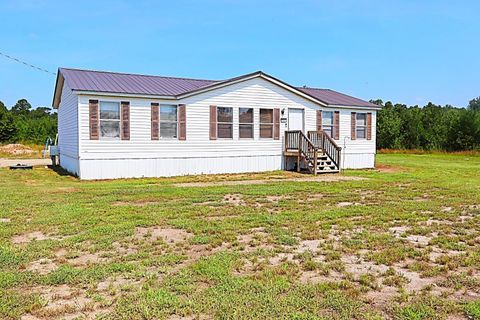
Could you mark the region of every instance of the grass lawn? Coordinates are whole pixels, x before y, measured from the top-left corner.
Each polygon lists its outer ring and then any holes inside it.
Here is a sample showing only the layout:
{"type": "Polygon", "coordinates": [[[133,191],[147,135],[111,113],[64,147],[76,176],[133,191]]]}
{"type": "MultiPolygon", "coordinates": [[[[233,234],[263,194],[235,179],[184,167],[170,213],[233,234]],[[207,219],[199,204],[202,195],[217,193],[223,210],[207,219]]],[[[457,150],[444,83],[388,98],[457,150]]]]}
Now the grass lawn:
{"type": "Polygon", "coordinates": [[[246,175],[191,177],[85,182],[42,168],[23,172],[0,169],[0,319],[98,318],[103,319],[280,319],[480,319],[480,156],[380,154],[377,158],[379,170],[346,171],[342,181],[300,181],[311,176],[280,172],[246,175]]]}

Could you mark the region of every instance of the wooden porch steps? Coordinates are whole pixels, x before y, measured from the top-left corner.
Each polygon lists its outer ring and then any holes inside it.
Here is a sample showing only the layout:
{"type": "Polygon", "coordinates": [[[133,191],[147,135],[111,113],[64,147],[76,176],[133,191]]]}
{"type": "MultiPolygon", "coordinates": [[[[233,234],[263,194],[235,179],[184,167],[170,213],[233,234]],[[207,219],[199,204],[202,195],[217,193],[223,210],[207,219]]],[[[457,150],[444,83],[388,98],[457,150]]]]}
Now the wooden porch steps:
{"type": "Polygon", "coordinates": [[[340,172],[341,149],[324,131],[316,132],[309,132],[307,137],[302,131],[299,130],[295,131],[285,131],[285,142],[284,157],[292,157],[296,159],[296,167],[299,172],[303,169],[305,169],[314,174],[327,173],[336,173],[340,172]]]}

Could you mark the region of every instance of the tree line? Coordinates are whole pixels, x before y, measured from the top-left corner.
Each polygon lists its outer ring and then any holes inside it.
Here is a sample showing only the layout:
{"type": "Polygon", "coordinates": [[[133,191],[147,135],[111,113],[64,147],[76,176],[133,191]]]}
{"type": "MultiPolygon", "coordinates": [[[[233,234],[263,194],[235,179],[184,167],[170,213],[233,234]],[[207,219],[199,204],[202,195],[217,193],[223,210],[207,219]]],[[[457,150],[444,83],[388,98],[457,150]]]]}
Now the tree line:
{"type": "MultiPolygon", "coordinates": [[[[371,100],[372,103],[382,106],[377,115],[377,149],[411,149],[452,151],[475,150],[480,149],[480,97],[470,101],[466,108],[456,108],[449,105],[443,106],[428,103],[425,107],[414,106],[408,107],[404,104],[394,104],[390,101],[385,103],[381,100],[371,100]]],[[[43,144],[47,137],[54,138],[57,132],[57,113],[46,107],[41,107],[34,109],[26,99],[22,99],[9,109],[0,101],[0,143],[8,143],[13,142],[43,144]]]]}
{"type": "Polygon", "coordinates": [[[480,96],[470,101],[466,108],[456,108],[449,105],[442,106],[429,103],[423,107],[416,106],[408,107],[404,104],[394,104],[390,102],[385,103],[381,100],[371,100],[371,102],[383,106],[377,115],[377,149],[411,149],[453,151],[476,150],[480,149],[480,96]]]}
{"type": "Polygon", "coordinates": [[[9,109],[0,100],[0,144],[9,143],[43,144],[48,136],[54,139],[57,132],[57,113],[53,112],[51,108],[45,107],[32,108],[31,104],[25,99],[19,99],[16,104],[9,109]]]}

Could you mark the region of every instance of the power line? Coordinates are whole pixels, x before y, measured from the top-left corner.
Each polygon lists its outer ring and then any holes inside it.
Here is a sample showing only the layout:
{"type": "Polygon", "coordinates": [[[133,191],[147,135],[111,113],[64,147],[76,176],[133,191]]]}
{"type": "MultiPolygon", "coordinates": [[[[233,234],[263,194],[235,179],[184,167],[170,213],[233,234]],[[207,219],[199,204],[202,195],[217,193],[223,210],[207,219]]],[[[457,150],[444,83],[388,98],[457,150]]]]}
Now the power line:
{"type": "Polygon", "coordinates": [[[50,71],[36,66],[21,60],[17,58],[11,56],[4,53],[0,52],[0,55],[16,62],[20,63],[24,65],[32,68],[49,74],[56,75],[56,73],[50,71]]]}

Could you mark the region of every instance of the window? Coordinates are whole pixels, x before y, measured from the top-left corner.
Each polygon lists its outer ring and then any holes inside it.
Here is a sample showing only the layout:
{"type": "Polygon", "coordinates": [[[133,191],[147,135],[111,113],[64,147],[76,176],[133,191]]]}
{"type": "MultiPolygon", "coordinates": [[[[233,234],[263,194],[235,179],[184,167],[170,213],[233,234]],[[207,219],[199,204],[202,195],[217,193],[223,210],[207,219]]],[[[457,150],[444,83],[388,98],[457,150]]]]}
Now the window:
{"type": "Polygon", "coordinates": [[[356,138],[359,139],[365,139],[366,137],[366,117],[367,119],[366,113],[357,113],[356,116],[356,138]]]}
{"type": "Polygon", "coordinates": [[[233,138],[233,108],[229,107],[217,107],[217,134],[218,138],[230,139],[233,138]]]}
{"type": "Polygon", "coordinates": [[[260,109],[260,138],[273,138],[273,109],[260,109]]]}
{"type": "Polygon", "coordinates": [[[239,138],[243,139],[244,138],[253,138],[253,108],[240,108],[239,111],[239,138]]]}
{"type": "Polygon", "coordinates": [[[331,137],[333,137],[333,129],[334,123],[333,112],[329,111],[325,112],[324,110],[322,113],[322,127],[323,131],[329,135],[331,137]]]}
{"type": "Polygon", "coordinates": [[[160,105],[160,137],[167,139],[174,139],[178,137],[177,130],[177,105],[160,105]]]}
{"type": "Polygon", "coordinates": [[[120,139],[120,106],[118,102],[100,102],[100,137],[103,139],[120,139]]]}

